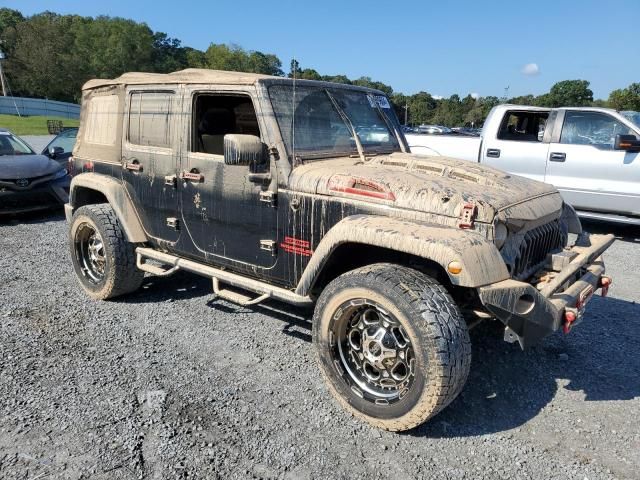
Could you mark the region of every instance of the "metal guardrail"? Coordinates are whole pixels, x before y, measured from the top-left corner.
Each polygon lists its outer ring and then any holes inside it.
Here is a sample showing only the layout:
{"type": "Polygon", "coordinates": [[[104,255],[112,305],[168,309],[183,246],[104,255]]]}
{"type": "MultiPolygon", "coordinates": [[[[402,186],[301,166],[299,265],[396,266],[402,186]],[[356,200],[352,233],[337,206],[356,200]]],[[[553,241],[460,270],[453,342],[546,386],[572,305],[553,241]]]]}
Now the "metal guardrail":
{"type": "Polygon", "coordinates": [[[6,97],[0,96],[0,114],[4,114],[30,116],[39,116],[60,117],[72,119],[78,119],[80,114],[80,105],[76,104],[51,100],[20,97],[6,97]]]}

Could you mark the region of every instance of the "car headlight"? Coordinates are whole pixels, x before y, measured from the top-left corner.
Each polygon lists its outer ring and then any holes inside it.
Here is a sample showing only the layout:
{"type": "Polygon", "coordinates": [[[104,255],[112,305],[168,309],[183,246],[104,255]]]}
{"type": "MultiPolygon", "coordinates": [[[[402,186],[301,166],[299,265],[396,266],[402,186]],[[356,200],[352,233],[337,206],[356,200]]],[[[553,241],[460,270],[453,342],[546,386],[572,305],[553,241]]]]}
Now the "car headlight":
{"type": "Polygon", "coordinates": [[[57,180],[63,178],[68,175],[68,171],[65,169],[61,169],[63,170],[59,170],[55,175],[52,180],[57,180]]]}
{"type": "Polygon", "coordinates": [[[507,239],[508,235],[508,229],[505,224],[501,223],[497,223],[495,227],[494,234],[494,243],[498,249],[502,248],[507,239]]]}

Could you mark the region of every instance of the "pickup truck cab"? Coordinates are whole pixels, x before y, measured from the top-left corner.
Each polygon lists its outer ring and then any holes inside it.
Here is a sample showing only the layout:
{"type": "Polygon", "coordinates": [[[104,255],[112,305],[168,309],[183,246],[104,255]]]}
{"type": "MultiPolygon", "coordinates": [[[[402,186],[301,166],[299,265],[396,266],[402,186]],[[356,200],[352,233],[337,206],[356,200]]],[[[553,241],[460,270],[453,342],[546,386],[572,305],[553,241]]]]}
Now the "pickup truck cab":
{"type": "Polygon", "coordinates": [[[640,126],[634,122],[634,112],[621,113],[611,109],[587,107],[554,109],[519,105],[499,105],[492,110],[487,118],[480,138],[406,134],[412,153],[426,155],[444,155],[489,165],[508,172],[552,184],[560,191],[566,201],[573,206],[581,217],[623,223],[640,224],[640,126]]]}

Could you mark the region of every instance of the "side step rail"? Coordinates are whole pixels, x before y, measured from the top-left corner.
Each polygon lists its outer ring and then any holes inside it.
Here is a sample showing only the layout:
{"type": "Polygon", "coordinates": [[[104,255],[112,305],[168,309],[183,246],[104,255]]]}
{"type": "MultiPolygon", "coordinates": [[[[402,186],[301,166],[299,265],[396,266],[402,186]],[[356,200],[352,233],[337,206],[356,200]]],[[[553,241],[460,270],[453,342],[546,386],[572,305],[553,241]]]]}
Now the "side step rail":
{"type": "Polygon", "coordinates": [[[167,276],[178,270],[183,270],[213,279],[214,293],[225,299],[241,305],[253,305],[271,298],[291,304],[301,306],[308,306],[314,304],[309,296],[301,296],[290,290],[272,285],[224,270],[145,247],[137,247],[136,251],[138,268],[146,272],[160,276],[167,276]],[[220,287],[221,282],[228,285],[259,294],[255,299],[220,287]],[[165,265],[167,269],[148,264],[144,259],[151,259],[165,265]]]}
{"type": "Polygon", "coordinates": [[[155,276],[163,277],[168,276],[174,273],[179,270],[179,266],[176,265],[166,270],[158,266],[152,265],[145,262],[143,257],[140,253],[136,252],[137,254],[136,264],[137,268],[145,272],[151,273],[155,276]]]}
{"type": "Polygon", "coordinates": [[[257,304],[271,297],[271,293],[267,292],[254,298],[249,297],[235,291],[220,288],[220,283],[219,279],[214,277],[213,280],[213,290],[216,295],[221,298],[240,305],[243,306],[249,306],[257,304]]]}

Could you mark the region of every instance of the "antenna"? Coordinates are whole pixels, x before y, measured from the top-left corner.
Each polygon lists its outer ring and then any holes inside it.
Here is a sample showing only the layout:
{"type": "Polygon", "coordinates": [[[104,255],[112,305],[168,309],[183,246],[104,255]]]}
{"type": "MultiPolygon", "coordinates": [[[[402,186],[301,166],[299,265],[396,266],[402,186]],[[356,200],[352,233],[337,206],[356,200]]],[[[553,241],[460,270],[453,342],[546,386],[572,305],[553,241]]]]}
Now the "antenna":
{"type": "Polygon", "coordinates": [[[293,68],[292,76],[293,82],[292,108],[292,123],[291,134],[292,156],[292,163],[295,168],[297,163],[295,151],[295,120],[296,98],[296,78],[298,66],[298,63],[294,55],[294,57],[291,63],[293,68]]]}

